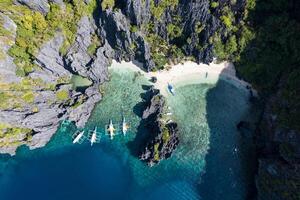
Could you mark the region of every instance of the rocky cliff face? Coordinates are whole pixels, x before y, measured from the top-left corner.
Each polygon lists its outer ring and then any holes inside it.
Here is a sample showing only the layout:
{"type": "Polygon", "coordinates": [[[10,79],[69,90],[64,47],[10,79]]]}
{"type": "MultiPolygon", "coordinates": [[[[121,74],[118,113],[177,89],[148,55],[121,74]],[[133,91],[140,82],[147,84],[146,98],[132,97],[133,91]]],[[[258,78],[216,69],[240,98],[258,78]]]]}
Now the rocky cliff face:
{"type": "Polygon", "coordinates": [[[141,124],[144,124],[146,129],[148,129],[149,135],[146,139],[145,144],[139,156],[141,160],[146,162],[150,167],[160,162],[161,160],[169,158],[179,143],[177,124],[170,119],[168,119],[166,114],[167,110],[165,101],[164,97],[160,95],[158,91],[151,89],[147,92],[151,95],[150,96],[147,108],[143,112],[141,124]]]}
{"type": "MultiPolygon", "coordinates": [[[[101,7],[91,16],[84,16],[78,21],[74,44],[70,45],[65,54],[60,53],[60,49],[67,37],[58,29],[53,38],[41,46],[33,61],[37,67],[27,75],[32,80],[42,80],[44,86],[37,86],[30,89],[34,98],[30,105],[25,103],[22,108],[18,109],[13,106],[2,109],[0,113],[0,122],[31,130],[32,140],[24,136],[15,139],[16,145],[4,145],[0,152],[13,154],[19,145],[26,144],[31,148],[44,146],[56,131],[61,120],[68,119],[74,121],[76,125],[83,126],[87,120],[95,103],[102,98],[97,88],[99,85],[108,79],[107,67],[112,59],[121,60],[131,60],[136,59],[144,63],[145,70],[149,71],[166,62],[160,62],[167,57],[177,57],[175,53],[165,48],[168,43],[172,46],[177,45],[186,56],[194,56],[198,62],[210,62],[213,58],[212,50],[213,46],[208,40],[218,28],[221,34],[225,34],[225,27],[216,16],[210,13],[210,1],[194,1],[190,0],[169,2],[147,0],[127,1],[123,0],[116,2],[114,11],[110,8],[101,11],[101,7]],[[74,73],[93,80],[93,85],[83,92],[78,92],[72,88],[68,81],[74,73]],[[68,99],[57,100],[57,96],[67,95],[68,99]],[[95,45],[94,50],[90,51],[91,45],[95,45]],[[46,85],[56,88],[46,89],[46,85]],[[200,47],[195,44],[204,44],[200,47]]],[[[6,29],[12,30],[11,39],[12,43],[4,46],[5,59],[1,60],[0,67],[3,77],[3,83],[20,83],[22,78],[16,75],[16,67],[12,58],[8,53],[8,49],[15,43],[17,26],[8,16],[2,14],[5,21],[4,25],[6,29]]],[[[56,0],[30,1],[24,0],[14,0],[15,5],[23,5],[46,16],[50,11],[50,4],[57,4],[62,9],[67,9],[63,0],[56,0]]],[[[236,12],[244,6],[235,6],[236,12]]],[[[86,5],[92,1],[85,1],[86,5]]]]}
{"type": "MultiPolygon", "coordinates": [[[[110,53],[112,52],[111,48],[105,45],[97,50],[93,58],[87,55],[87,47],[91,42],[90,34],[94,31],[93,25],[86,16],[78,24],[78,29],[76,37],[76,41],[69,50],[67,56],[63,57],[59,52],[60,47],[64,39],[63,35],[59,32],[56,33],[54,38],[44,44],[39,51],[34,62],[40,67],[29,74],[30,80],[42,80],[44,85],[39,85],[30,89],[30,92],[35,95],[33,102],[29,103],[24,102],[21,108],[17,108],[14,106],[1,109],[0,118],[1,123],[23,128],[30,129],[32,138],[28,141],[25,134],[12,139],[16,145],[5,145],[0,148],[0,152],[14,154],[17,147],[22,144],[26,144],[32,149],[44,146],[50,139],[56,131],[60,124],[61,120],[68,119],[73,121],[77,126],[82,127],[87,120],[94,106],[101,98],[98,87],[99,83],[103,83],[108,77],[107,67],[111,58],[110,53]],[[69,82],[61,81],[64,79],[69,80],[74,72],[75,73],[93,80],[93,85],[86,89],[84,93],[73,90],[69,82]],[[67,93],[67,98],[61,100],[57,98],[59,93],[67,93]],[[45,88],[45,85],[55,85],[55,90],[51,89],[45,88]],[[75,107],[80,101],[80,105],[75,107]]],[[[1,77],[6,77],[0,80],[2,84],[22,84],[21,79],[16,74],[16,67],[11,56],[7,53],[9,46],[4,47],[5,58],[0,63],[1,77]]],[[[13,31],[11,40],[14,41],[15,37],[16,26],[13,21],[6,16],[4,16],[6,26],[5,28],[13,31]]],[[[39,11],[44,2],[38,2],[39,6],[35,6],[34,1],[30,3],[33,7],[39,11]]],[[[18,91],[9,88],[7,92],[11,94],[18,95],[18,91]]]]}
{"type": "MultiPolygon", "coordinates": [[[[14,97],[21,96],[32,103],[7,101],[7,96],[0,96],[2,101],[6,100],[9,105],[0,107],[0,122],[18,127],[16,130],[9,126],[0,126],[0,132],[8,133],[14,130],[21,134],[9,139],[9,145],[0,138],[0,153],[8,153],[13,154],[18,146],[25,144],[32,148],[36,148],[45,145],[56,131],[61,120],[68,119],[74,121],[77,126],[84,126],[94,106],[101,98],[98,88],[99,84],[108,80],[108,73],[107,68],[110,63],[111,59],[122,60],[131,60],[136,59],[142,62],[146,71],[158,69],[168,62],[179,62],[175,58],[190,57],[198,62],[210,63],[213,59],[215,54],[216,44],[214,40],[216,34],[223,40],[227,40],[230,32],[239,33],[238,26],[231,28],[231,24],[244,24],[243,17],[246,5],[248,1],[244,0],[235,1],[185,0],[176,1],[152,0],[117,0],[114,8],[102,9],[98,6],[92,16],[84,16],[78,21],[75,33],[75,41],[70,46],[65,54],[60,53],[61,44],[67,39],[63,31],[57,29],[54,37],[42,45],[32,61],[38,66],[28,74],[30,81],[43,80],[29,89],[26,84],[29,80],[16,75],[18,69],[8,51],[15,42],[18,27],[12,19],[4,13],[0,12],[1,26],[10,33],[4,36],[0,34],[0,74],[1,88],[0,95],[7,91],[14,97]],[[80,75],[91,80],[94,83],[83,92],[74,90],[67,80],[74,74],[80,75]],[[24,91],[30,90],[34,95],[34,99],[28,97],[33,95],[24,91]],[[28,131],[32,137],[28,138],[28,131]],[[89,50],[94,45],[93,51],[89,50]],[[67,98],[62,98],[67,94],[67,98]]],[[[299,199],[299,133],[293,130],[281,128],[277,121],[277,117],[272,110],[274,106],[285,104],[278,95],[274,95],[268,102],[262,119],[259,133],[257,139],[259,154],[259,163],[257,181],[258,192],[260,199],[299,199]],[[282,196],[287,189],[292,196],[282,196]]],[[[178,143],[176,124],[169,122],[164,130],[157,117],[162,111],[163,100],[157,95],[144,113],[144,120],[152,120],[156,128],[152,138],[143,151],[141,159],[152,165],[160,160],[169,156],[178,143]],[[162,135],[168,129],[168,137],[162,135]]],[[[14,0],[15,5],[24,5],[32,10],[39,12],[44,16],[50,12],[50,2],[65,10],[65,0],[14,0]]],[[[227,51],[237,45],[229,43],[227,51]]],[[[85,0],[84,3],[88,4],[94,0],[85,0]]],[[[298,5],[295,0],[293,4],[298,5]]]]}
{"type": "MultiPolygon", "coordinates": [[[[284,88],[279,88],[278,92],[270,97],[266,104],[265,108],[257,135],[258,159],[258,173],[256,181],[259,199],[263,200],[268,199],[272,200],[291,199],[300,199],[300,189],[300,176],[300,133],[297,131],[290,128],[283,127],[279,121],[279,116],[274,111],[274,109],[279,109],[279,107],[286,107],[287,105],[285,101],[281,97],[284,88]]],[[[286,80],[281,80],[281,85],[284,85],[286,80]]]]}

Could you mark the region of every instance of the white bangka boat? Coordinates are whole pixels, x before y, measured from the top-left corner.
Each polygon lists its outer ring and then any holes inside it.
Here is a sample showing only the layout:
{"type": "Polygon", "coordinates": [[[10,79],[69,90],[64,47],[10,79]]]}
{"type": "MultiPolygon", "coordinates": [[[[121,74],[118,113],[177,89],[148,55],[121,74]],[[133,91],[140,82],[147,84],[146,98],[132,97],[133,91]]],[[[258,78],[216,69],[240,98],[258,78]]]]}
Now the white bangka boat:
{"type": "Polygon", "coordinates": [[[107,129],[108,131],[109,136],[110,134],[110,139],[112,140],[114,138],[115,132],[114,133],[115,129],[113,125],[112,121],[111,119],[107,129]]]}
{"type": "Polygon", "coordinates": [[[126,122],[125,117],[123,117],[122,126],[122,132],[124,136],[125,136],[129,128],[129,126],[126,122]]]}
{"type": "Polygon", "coordinates": [[[73,144],[77,143],[81,143],[80,142],[84,135],[84,131],[81,131],[81,133],[80,131],[78,135],[75,135],[79,132],[77,132],[73,135],[74,141],[73,139],[73,144]]]}
{"type": "Polygon", "coordinates": [[[100,136],[97,135],[98,131],[97,133],[97,127],[95,127],[94,131],[91,131],[89,135],[91,146],[95,143],[98,143],[100,140],[100,136]]]}

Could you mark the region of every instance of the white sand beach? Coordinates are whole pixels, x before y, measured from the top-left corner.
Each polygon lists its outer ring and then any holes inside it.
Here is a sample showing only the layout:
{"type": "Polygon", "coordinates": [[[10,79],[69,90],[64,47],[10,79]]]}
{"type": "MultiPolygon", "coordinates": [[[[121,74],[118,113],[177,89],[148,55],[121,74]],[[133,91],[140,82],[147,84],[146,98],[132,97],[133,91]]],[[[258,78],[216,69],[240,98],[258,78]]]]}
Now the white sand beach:
{"type": "MultiPolygon", "coordinates": [[[[154,87],[160,90],[163,95],[168,95],[169,93],[167,89],[168,83],[174,85],[175,89],[180,86],[191,84],[208,83],[214,84],[220,79],[224,80],[228,82],[238,88],[248,92],[246,86],[252,86],[248,83],[236,77],[236,72],[233,64],[229,62],[216,63],[204,64],[198,64],[194,62],[190,61],[184,62],[183,64],[179,64],[171,66],[169,70],[162,70],[148,73],[142,70],[141,69],[142,64],[137,62],[127,62],[123,61],[119,63],[118,61],[113,60],[111,67],[111,69],[125,68],[142,73],[148,80],[152,77],[156,77],[157,81],[154,85],[154,87]]],[[[253,90],[254,94],[257,93],[253,90]]]]}

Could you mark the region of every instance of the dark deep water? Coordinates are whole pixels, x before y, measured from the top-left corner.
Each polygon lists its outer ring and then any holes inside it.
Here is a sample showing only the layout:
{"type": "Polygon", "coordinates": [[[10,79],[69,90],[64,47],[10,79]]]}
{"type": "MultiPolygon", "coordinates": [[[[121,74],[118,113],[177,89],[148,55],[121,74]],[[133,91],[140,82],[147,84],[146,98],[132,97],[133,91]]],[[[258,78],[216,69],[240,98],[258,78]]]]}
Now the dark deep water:
{"type": "Polygon", "coordinates": [[[121,111],[131,123],[131,131],[126,137],[118,136],[113,142],[104,136],[100,143],[92,147],[87,143],[71,145],[71,134],[75,131],[75,127],[70,127],[66,130],[60,129],[48,145],[44,148],[32,151],[28,151],[25,147],[20,148],[16,156],[11,158],[7,156],[0,156],[0,200],[17,200],[21,199],[40,200],[56,200],[109,199],[119,199],[150,200],[154,199],[175,200],[188,199],[221,200],[245,200],[252,190],[254,162],[253,147],[250,138],[244,138],[236,131],[236,124],[242,119],[252,121],[256,118],[257,111],[248,102],[248,95],[224,81],[220,81],[215,85],[200,84],[183,86],[176,89],[176,96],[167,98],[174,114],[174,119],[179,122],[181,144],[171,158],[152,168],[147,167],[132,155],[128,149],[128,143],[134,139],[139,121],[139,117],[133,112],[133,107],[141,100],[140,95],[143,91],[142,85],[149,83],[142,77],[137,77],[131,72],[113,72],[112,81],[105,86],[106,94],[102,102],[98,104],[85,128],[90,130],[95,126],[104,127],[110,117],[115,121],[120,121],[121,111]]]}

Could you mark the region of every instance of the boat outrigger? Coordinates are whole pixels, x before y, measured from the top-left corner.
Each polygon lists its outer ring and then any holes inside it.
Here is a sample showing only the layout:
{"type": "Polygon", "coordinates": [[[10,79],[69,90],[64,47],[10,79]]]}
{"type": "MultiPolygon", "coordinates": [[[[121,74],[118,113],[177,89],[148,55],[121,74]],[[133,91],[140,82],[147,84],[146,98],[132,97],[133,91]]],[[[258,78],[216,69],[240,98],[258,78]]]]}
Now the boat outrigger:
{"type": "Polygon", "coordinates": [[[125,117],[123,117],[122,126],[122,132],[124,136],[125,136],[129,128],[129,126],[126,122],[125,117]]]}
{"type": "Polygon", "coordinates": [[[111,119],[107,129],[108,131],[109,136],[110,134],[110,139],[112,140],[114,138],[115,132],[114,133],[115,129],[113,125],[112,121],[111,119]]]}
{"type": "Polygon", "coordinates": [[[80,143],[80,139],[83,138],[84,134],[85,131],[83,131],[79,132],[80,133],[76,136],[76,135],[78,132],[77,132],[73,135],[74,137],[73,144],[78,143],[80,143]]]}
{"type": "Polygon", "coordinates": [[[98,134],[97,129],[97,127],[95,127],[94,131],[91,131],[89,135],[91,146],[95,143],[98,143],[100,141],[100,137],[98,137],[97,132],[98,134]]]}
{"type": "Polygon", "coordinates": [[[169,92],[173,95],[175,95],[174,87],[170,84],[168,82],[168,88],[169,92]]]}

